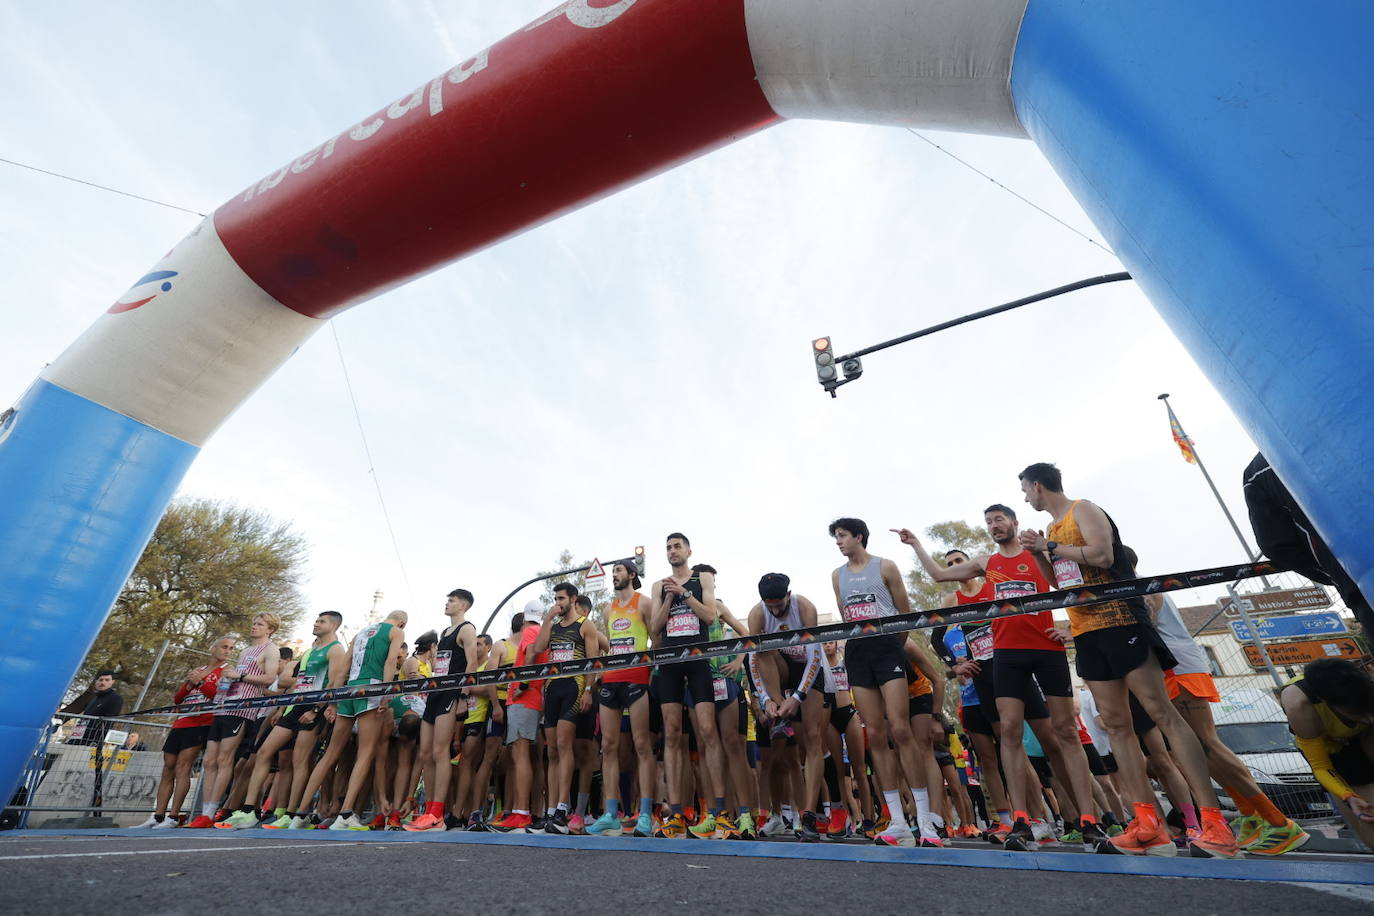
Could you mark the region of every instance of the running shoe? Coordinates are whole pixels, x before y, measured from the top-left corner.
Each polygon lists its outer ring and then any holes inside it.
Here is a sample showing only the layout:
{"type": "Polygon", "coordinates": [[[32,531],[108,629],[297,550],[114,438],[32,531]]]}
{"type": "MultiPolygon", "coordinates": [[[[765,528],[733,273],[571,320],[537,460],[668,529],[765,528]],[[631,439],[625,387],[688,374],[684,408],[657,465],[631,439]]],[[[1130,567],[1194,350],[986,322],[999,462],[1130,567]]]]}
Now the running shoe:
{"type": "Polygon", "coordinates": [[[176,818],[171,816],[166,816],[162,821],[153,825],[151,829],[165,829],[176,828],[180,826],[176,818]]]}
{"type": "Polygon", "coordinates": [[[1204,817],[1204,825],[1200,836],[1190,842],[1189,847],[1191,855],[1198,858],[1210,857],[1232,859],[1243,858],[1243,854],[1234,835],[1225,821],[1219,818],[1211,821],[1204,817]]]}
{"type": "Polygon", "coordinates": [[[1022,818],[1018,818],[1003,839],[1002,845],[1005,850],[1023,852],[1028,851],[1038,845],[1037,839],[1031,824],[1022,818]]]}
{"type": "Polygon", "coordinates": [[[489,824],[489,828],[494,832],[524,834],[530,832],[533,821],[531,815],[508,813],[501,818],[489,824]]]}
{"type": "Polygon", "coordinates": [[[1175,857],[1178,851],[1169,835],[1166,827],[1157,821],[1146,824],[1136,817],[1120,836],[1111,839],[1098,847],[1097,852],[1108,854],[1147,855],[1161,857],[1175,857]]]}
{"type": "Polygon", "coordinates": [[[472,812],[465,829],[468,832],[488,832],[488,826],[482,816],[481,812],[472,812]]]}
{"type": "Polygon", "coordinates": [[[399,811],[393,810],[384,820],[384,825],[373,829],[383,829],[389,831],[400,831],[402,828],[400,815],[399,811]]]}
{"type": "Polygon", "coordinates": [[[1039,819],[1033,819],[1030,824],[1036,842],[1041,845],[1051,844],[1057,842],[1058,838],[1053,827],[1044,821],[1039,819]]]}
{"type": "Polygon", "coordinates": [[[450,811],[444,818],[447,830],[460,830],[465,826],[465,822],[459,817],[450,811]]]}
{"type": "Polygon", "coordinates": [[[315,824],[308,816],[302,815],[297,815],[291,819],[290,825],[288,829],[297,830],[308,830],[315,829],[315,824]]]}
{"type": "Polygon", "coordinates": [[[638,816],[633,827],[633,836],[637,837],[648,838],[653,836],[655,832],[651,815],[645,813],[638,816]]]}
{"type": "Polygon", "coordinates": [[[985,838],[988,842],[999,845],[1004,843],[1006,838],[1010,833],[1012,829],[1012,825],[1005,821],[998,822],[984,834],[985,838]]]}
{"type": "Polygon", "coordinates": [[[820,834],[815,813],[809,811],[805,811],[801,814],[795,834],[797,840],[801,842],[819,842],[820,834]]]}
{"type": "Polygon", "coordinates": [[[825,835],[829,839],[843,839],[849,835],[849,811],[844,808],[833,808],[825,835]]]}
{"type": "Polygon", "coordinates": [[[268,821],[264,821],[260,826],[266,829],[280,830],[281,829],[290,829],[293,819],[289,814],[283,814],[278,817],[268,821]]]}
{"type": "Polygon", "coordinates": [[[731,817],[723,813],[715,818],[716,824],[716,830],[713,838],[720,840],[736,840],[741,839],[741,834],[739,828],[731,817]]]}
{"type": "Polygon", "coordinates": [[[681,813],[672,813],[653,834],[654,838],[667,839],[682,839],[687,837],[687,829],[684,817],[681,813]]]}
{"type": "Polygon", "coordinates": [[[877,835],[874,840],[875,845],[889,847],[902,847],[913,848],[919,845],[916,837],[906,825],[902,824],[901,826],[895,826],[877,835]]]}
{"type": "Polygon", "coordinates": [[[563,809],[558,809],[552,816],[547,818],[544,827],[544,833],[552,835],[567,835],[571,832],[568,814],[563,809]]]}
{"type": "Polygon", "coordinates": [[[537,816],[531,815],[531,821],[526,832],[532,834],[547,834],[550,820],[548,816],[541,815],[537,816]]]}
{"type": "MultiPolygon", "coordinates": [[[[1097,823],[1088,822],[1082,824],[1079,832],[1082,845],[1086,852],[1095,852],[1101,844],[1108,842],[1108,837],[1097,823]]],[[[1068,834],[1060,841],[1067,844],[1070,840],[1068,834]]]]}
{"type": "Polygon", "coordinates": [[[716,832],[717,818],[715,815],[708,813],[696,823],[688,827],[688,834],[689,838],[708,839],[714,838],[716,832]]]}
{"type": "Polygon", "coordinates": [[[159,826],[163,822],[158,819],[156,815],[150,815],[145,821],[128,829],[146,829],[159,826]]]}
{"type": "Polygon", "coordinates": [[[759,835],[763,837],[776,837],[781,835],[787,831],[787,825],[785,819],[779,814],[774,813],[770,816],[759,831],[759,835]]]}
{"type": "Polygon", "coordinates": [[[446,831],[448,828],[445,820],[427,812],[418,816],[402,826],[404,830],[412,832],[439,831],[446,831]]]}
{"type": "Polygon", "coordinates": [[[260,822],[258,817],[253,812],[236,811],[225,820],[218,822],[213,826],[219,829],[250,829],[258,827],[260,822]]]}
{"type": "Polygon", "coordinates": [[[606,836],[617,837],[622,835],[624,829],[619,817],[610,813],[606,812],[589,825],[586,826],[586,833],[595,836],[606,836]]]}
{"type": "Polygon", "coordinates": [[[569,833],[575,835],[587,835],[585,820],[581,815],[573,814],[568,820],[569,833]]]}
{"type": "Polygon", "coordinates": [[[1268,825],[1264,818],[1258,815],[1248,815],[1231,820],[1230,826],[1237,839],[1238,845],[1242,848],[1246,848],[1259,839],[1264,828],[1268,825]]]}
{"type": "Polygon", "coordinates": [[[1119,824],[1112,824],[1106,828],[1105,833],[1109,838],[1121,836],[1124,832],[1125,829],[1119,824]]]}
{"type": "Polygon", "coordinates": [[[875,822],[870,819],[865,819],[860,822],[857,832],[863,839],[873,840],[880,832],[875,822]]]}
{"type": "Polygon", "coordinates": [[[741,812],[737,823],[739,835],[738,839],[747,840],[756,840],[759,836],[752,812],[747,809],[741,812]]]}
{"type": "Polygon", "coordinates": [[[891,822],[889,814],[883,814],[876,820],[876,827],[878,834],[886,831],[891,822]]]}
{"type": "Polygon", "coordinates": [[[234,812],[222,808],[217,811],[214,817],[214,822],[218,823],[228,819],[234,812]]]}
{"type": "Polygon", "coordinates": [[[1273,826],[1266,823],[1258,838],[1245,848],[1248,853],[1270,857],[1278,856],[1299,849],[1311,839],[1310,835],[1294,821],[1289,820],[1284,826],[1273,826]]]}
{"type": "Polygon", "coordinates": [[[202,814],[198,816],[185,825],[188,829],[204,829],[213,828],[214,822],[211,817],[202,814]]]}
{"type": "Polygon", "coordinates": [[[367,825],[361,822],[355,814],[351,814],[347,816],[340,815],[333,820],[328,829],[332,831],[343,831],[347,830],[358,831],[364,831],[369,829],[367,825]]]}

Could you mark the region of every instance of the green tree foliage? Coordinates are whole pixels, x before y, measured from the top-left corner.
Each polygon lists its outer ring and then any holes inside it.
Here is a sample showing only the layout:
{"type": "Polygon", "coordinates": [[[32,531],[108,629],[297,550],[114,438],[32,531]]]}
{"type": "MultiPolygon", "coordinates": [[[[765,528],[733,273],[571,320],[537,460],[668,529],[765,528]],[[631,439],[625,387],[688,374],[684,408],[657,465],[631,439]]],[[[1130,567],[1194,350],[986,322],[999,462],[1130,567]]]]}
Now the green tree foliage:
{"type": "MultiPolygon", "coordinates": [[[[606,574],[600,578],[592,580],[592,584],[588,586],[581,573],[562,575],[544,580],[544,590],[541,598],[547,607],[551,607],[554,601],[554,587],[561,582],[569,582],[578,588],[579,592],[588,596],[593,606],[591,618],[596,626],[605,632],[604,615],[613,598],[610,581],[611,572],[609,564],[602,564],[606,574]]],[[[546,575],[563,570],[579,568],[590,565],[591,559],[577,561],[569,550],[565,549],[560,553],[556,565],[551,569],[543,571],[539,575],[546,575]]]]}
{"type": "MultiPolygon", "coordinates": [[[[79,671],[73,687],[83,690],[100,668],[111,668],[119,682],[141,688],[165,639],[172,644],[150,687],[145,705],[167,699],[190,667],[203,663],[210,641],[227,633],[245,636],[255,614],[272,611],[283,619],[275,638],[284,641],[304,614],[299,586],[308,547],[289,525],[259,511],[212,500],[176,500],[164,514],[79,671]]],[[[72,709],[83,705],[84,694],[71,703],[72,709]]]]}
{"type": "MultiPolygon", "coordinates": [[[[948,550],[961,549],[971,557],[994,550],[995,545],[984,528],[974,526],[959,520],[950,520],[929,526],[922,532],[924,545],[929,553],[939,561],[948,550]]],[[[913,610],[926,610],[940,607],[946,596],[955,590],[955,585],[934,582],[923,570],[913,554],[909,557],[913,567],[907,574],[907,586],[913,610]]]]}

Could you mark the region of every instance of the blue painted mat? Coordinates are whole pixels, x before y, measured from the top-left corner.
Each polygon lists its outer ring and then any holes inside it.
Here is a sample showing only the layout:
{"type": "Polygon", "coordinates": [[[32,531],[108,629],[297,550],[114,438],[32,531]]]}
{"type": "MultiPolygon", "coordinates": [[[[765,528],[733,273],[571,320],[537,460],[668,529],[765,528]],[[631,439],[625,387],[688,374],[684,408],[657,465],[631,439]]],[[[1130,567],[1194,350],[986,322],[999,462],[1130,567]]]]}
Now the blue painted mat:
{"type": "Polygon", "coordinates": [[[402,831],[279,831],[259,829],[234,831],[127,829],[19,830],[2,833],[0,837],[116,837],[165,840],[260,839],[322,842],[436,843],[515,846],[571,849],[873,863],[1191,878],[1374,885],[1374,858],[1351,856],[1349,861],[1308,858],[1222,860],[1218,859],[1133,857],[1090,855],[1066,851],[1018,853],[993,848],[897,849],[846,843],[804,843],[768,841],[716,841],[472,833],[461,831],[413,833],[402,831]]]}

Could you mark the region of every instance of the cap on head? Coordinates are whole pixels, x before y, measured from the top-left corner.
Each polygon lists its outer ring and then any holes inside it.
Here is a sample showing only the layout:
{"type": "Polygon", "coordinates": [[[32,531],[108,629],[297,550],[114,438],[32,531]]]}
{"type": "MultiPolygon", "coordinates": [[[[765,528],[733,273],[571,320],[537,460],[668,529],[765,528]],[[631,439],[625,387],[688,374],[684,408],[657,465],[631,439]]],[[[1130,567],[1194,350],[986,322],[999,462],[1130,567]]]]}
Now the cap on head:
{"type": "Polygon", "coordinates": [[[784,598],[788,593],[790,586],[790,578],[783,573],[767,573],[759,580],[758,589],[761,598],[767,600],[776,600],[784,598]]]}
{"type": "Polygon", "coordinates": [[[542,621],[546,609],[542,601],[536,599],[532,599],[526,603],[523,609],[523,615],[526,622],[538,622],[542,621]]]}

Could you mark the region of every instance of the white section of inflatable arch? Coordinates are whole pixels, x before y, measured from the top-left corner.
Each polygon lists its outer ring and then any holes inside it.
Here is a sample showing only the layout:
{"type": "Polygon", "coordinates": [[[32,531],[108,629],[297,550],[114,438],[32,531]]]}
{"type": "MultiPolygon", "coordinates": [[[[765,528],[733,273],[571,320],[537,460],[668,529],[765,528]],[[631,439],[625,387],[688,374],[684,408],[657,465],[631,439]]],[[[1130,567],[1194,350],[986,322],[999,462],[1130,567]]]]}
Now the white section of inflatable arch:
{"type": "Polygon", "coordinates": [[[324,323],[282,306],[245,275],[225,249],[209,217],[164,256],[150,272],[175,271],[170,288],[132,311],[103,315],[73,343],[40,375],[44,380],[190,444],[201,447],[214,431],[324,323]]]}
{"type": "Polygon", "coordinates": [[[749,40],[760,85],[774,111],[785,117],[931,128],[1023,138],[1027,136],[1014,113],[1010,88],[1011,64],[1027,0],[872,0],[854,5],[828,0],[744,0],[749,40]]]}

